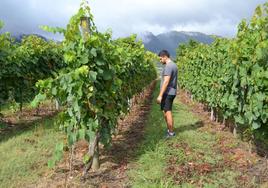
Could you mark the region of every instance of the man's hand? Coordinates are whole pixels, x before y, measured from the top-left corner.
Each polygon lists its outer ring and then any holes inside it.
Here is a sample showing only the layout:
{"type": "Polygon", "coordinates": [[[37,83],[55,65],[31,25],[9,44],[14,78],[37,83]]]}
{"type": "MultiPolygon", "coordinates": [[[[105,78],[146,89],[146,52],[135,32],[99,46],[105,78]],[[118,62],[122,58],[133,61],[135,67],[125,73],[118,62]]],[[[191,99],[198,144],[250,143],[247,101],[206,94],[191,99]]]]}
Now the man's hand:
{"type": "Polygon", "coordinates": [[[157,99],[157,103],[160,104],[162,100],[162,96],[158,96],[157,99]]]}
{"type": "Polygon", "coordinates": [[[157,103],[160,104],[162,100],[162,96],[163,96],[168,86],[168,84],[170,80],[171,76],[164,76],[164,80],[162,86],[160,90],[159,96],[157,98],[157,103]]]}

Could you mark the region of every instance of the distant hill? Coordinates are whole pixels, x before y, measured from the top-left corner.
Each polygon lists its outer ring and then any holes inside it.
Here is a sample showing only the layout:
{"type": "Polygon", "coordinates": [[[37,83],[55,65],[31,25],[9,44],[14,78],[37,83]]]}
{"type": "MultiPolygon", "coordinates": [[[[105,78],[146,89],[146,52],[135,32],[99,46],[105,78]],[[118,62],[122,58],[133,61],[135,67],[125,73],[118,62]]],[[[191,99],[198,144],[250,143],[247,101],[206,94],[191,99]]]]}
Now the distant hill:
{"type": "Polygon", "coordinates": [[[186,43],[191,39],[204,43],[209,44],[213,42],[214,41],[213,37],[199,32],[187,32],[169,31],[171,32],[164,33],[157,35],[152,34],[154,33],[149,32],[145,32],[139,35],[138,34],[138,38],[142,40],[146,49],[151,51],[155,53],[157,53],[163,49],[165,49],[169,51],[172,57],[176,57],[176,50],[179,44],[184,43],[186,43]]]}
{"type": "MultiPolygon", "coordinates": [[[[138,39],[142,39],[144,45],[146,49],[153,52],[157,54],[163,49],[165,49],[169,51],[172,57],[176,57],[176,50],[181,43],[186,43],[191,39],[196,40],[196,41],[208,44],[212,43],[214,40],[212,36],[208,35],[198,32],[187,32],[169,31],[171,32],[164,33],[157,35],[152,34],[154,33],[149,32],[145,32],[141,34],[138,35],[138,39]]],[[[14,37],[16,42],[21,42],[22,38],[30,35],[28,34],[18,34],[12,36],[14,37]]],[[[37,34],[31,34],[37,36],[47,41],[49,40],[49,39],[41,35],[37,34]]]]}
{"type": "Polygon", "coordinates": [[[43,39],[43,40],[47,41],[49,40],[45,37],[41,35],[37,34],[18,34],[20,35],[16,35],[12,36],[14,37],[16,42],[21,42],[23,38],[31,35],[34,35],[38,37],[43,39]]]}

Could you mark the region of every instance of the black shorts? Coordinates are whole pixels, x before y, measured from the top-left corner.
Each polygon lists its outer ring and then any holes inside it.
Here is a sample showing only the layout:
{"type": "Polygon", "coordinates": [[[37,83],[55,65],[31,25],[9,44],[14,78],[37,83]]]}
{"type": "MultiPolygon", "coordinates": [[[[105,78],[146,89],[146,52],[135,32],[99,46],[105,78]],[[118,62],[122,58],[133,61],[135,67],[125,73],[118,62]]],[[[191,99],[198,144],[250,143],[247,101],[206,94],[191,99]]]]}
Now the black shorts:
{"type": "Polygon", "coordinates": [[[172,107],[173,101],[176,96],[174,95],[168,95],[164,94],[161,102],[161,110],[164,111],[171,111],[172,109],[172,107]]]}

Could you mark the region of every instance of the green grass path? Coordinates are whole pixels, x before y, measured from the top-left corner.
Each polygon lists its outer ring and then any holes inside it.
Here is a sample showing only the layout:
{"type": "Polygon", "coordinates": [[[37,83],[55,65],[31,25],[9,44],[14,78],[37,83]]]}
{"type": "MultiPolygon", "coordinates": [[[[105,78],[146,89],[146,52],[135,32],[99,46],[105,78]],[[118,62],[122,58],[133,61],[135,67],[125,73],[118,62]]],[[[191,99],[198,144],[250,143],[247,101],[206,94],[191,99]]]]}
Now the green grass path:
{"type": "MultiPolygon", "coordinates": [[[[177,98],[174,103],[173,116],[174,116],[176,137],[167,139],[165,139],[166,126],[163,117],[162,113],[159,108],[159,104],[154,103],[158,93],[158,89],[154,93],[154,99],[149,118],[146,124],[144,140],[138,152],[139,153],[137,161],[134,168],[129,171],[129,174],[133,187],[203,187],[211,188],[222,187],[240,187],[236,179],[242,175],[240,171],[225,166],[222,152],[215,151],[215,146],[222,137],[221,134],[214,133],[214,134],[208,131],[201,130],[202,123],[197,116],[190,112],[190,108],[180,103],[177,98]]],[[[254,183],[250,182],[253,180],[247,180],[245,187],[255,187],[254,183]]],[[[235,147],[239,143],[231,142],[230,148],[235,147]]]]}
{"type": "Polygon", "coordinates": [[[35,123],[27,128],[20,130],[16,130],[7,134],[0,134],[0,188],[21,187],[26,187],[31,184],[35,183],[42,177],[46,174],[52,172],[47,166],[47,161],[51,157],[55,147],[55,144],[63,140],[63,135],[53,124],[53,119],[46,119],[40,122],[35,123]]]}

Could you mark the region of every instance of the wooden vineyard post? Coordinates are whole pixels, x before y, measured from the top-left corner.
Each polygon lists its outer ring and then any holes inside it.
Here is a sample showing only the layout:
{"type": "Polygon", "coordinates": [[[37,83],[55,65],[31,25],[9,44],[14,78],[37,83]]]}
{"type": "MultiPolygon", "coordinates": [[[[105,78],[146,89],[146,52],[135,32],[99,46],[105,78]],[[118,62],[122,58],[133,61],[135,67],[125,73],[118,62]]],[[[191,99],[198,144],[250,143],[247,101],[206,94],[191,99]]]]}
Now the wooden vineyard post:
{"type": "MultiPolygon", "coordinates": [[[[90,139],[89,147],[89,151],[88,153],[90,160],[86,166],[83,175],[85,176],[90,168],[91,168],[94,170],[96,170],[100,168],[99,159],[99,139],[98,132],[95,137],[90,139]]],[[[80,27],[81,25],[82,36],[84,40],[85,41],[87,41],[89,39],[90,35],[90,22],[89,17],[82,17],[81,20],[80,27]]]]}
{"type": "Polygon", "coordinates": [[[80,27],[81,25],[82,34],[84,41],[88,40],[90,33],[90,22],[88,17],[82,17],[81,20],[80,27]]]}
{"type": "Polygon", "coordinates": [[[215,110],[212,106],[211,109],[211,115],[210,119],[211,121],[215,121],[215,110]]]}

